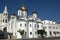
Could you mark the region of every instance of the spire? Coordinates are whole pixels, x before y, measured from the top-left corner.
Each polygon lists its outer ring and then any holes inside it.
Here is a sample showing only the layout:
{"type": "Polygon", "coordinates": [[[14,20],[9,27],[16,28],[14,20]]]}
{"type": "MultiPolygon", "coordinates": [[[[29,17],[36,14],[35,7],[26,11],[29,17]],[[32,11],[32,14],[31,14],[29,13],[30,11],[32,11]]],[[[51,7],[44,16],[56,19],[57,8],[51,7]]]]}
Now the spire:
{"type": "Polygon", "coordinates": [[[21,6],[24,6],[24,0],[22,0],[22,2],[21,6]]]}
{"type": "Polygon", "coordinates": [[[7,6],[5,4],[5,10],[7,10],[7,6]]]}
{"type": "Polygon", "coordinates": [[[3,13],[7,13],[7,7],[6,4],[3,12],[3,13]]]}
{"type": "Polygon", "coordinates": [[[27,9],[24,4],[24,0],[21,0],[21,5],[18,9],[18,10],[27,11],[27,9]]]}
{"type": "Polygon", "coordinates": [[[37,14],[37,11],[35,7],[33,13],[34,15],[34,13],[37,14]]]}

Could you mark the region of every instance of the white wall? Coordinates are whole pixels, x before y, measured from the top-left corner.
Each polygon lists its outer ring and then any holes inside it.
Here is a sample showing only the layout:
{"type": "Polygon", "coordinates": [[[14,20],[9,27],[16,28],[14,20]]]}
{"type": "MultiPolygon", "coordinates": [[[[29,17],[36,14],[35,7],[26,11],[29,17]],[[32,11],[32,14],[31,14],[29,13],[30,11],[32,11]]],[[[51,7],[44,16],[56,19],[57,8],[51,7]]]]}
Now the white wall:
{"type": "Polygon", "coordinates": [[[20,37],[21,38],[21,36],[19,36],[21,34],[18,32],[19,29],[24,30],[25,32],[27,32],[27,30],[26,27],[27,27],[27,22],[26,21],[17,21],[17,33],[18,33],[18,35],[16,35],[18,39],[20,37]],[[19,25],[22,24],[22,26],[19,25]],[[26,26],[25,25],[26,24],[26,26]],[[19,37],[18,36],[19,36],[19,37]]]}
{"type": "Polygon", "coordinates": [[[29,33],[29,36],[28,34],[29,38],[37,38],[37,34],[34,33],[37,32],[37,23],[35,22],[29,21],[28,26],[29,31],[28,29],[29,33]],[[30,33],[31,31],[32,33],[31,35],[30,33]],[[30,27],[30,25],[31,25],[31,26],[30,27]],[[35,27],[35,25],[36,25],[36,26],[35,27]]]}

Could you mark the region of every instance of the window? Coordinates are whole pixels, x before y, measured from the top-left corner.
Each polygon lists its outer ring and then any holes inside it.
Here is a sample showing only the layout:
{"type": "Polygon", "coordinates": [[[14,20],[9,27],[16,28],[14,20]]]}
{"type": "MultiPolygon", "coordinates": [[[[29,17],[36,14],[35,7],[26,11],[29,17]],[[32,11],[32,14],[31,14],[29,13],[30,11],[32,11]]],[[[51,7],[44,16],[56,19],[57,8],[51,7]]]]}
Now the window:
{"type": "Polygon", "coordinates": [[[52,28],[55,29],[55,27],[52,28]]]}
{"type": "Polygon", "coordinates": [[[38,27],[39,29],[39,24],[38,27]]]}
{"type": "Polygon", "coordinates": [[[50,35],[52,35],[52,32],[50,30],[50,35]]]}
{"type": "Polygon", "coordinates": [[[3,18],[3,22],[4,24],[4,20],[3,18]]]}
{"type": "Polygon", "coordinates": [[[51,29],[51,26],[49,26],[49,29],[51,29]]]}
{"type": "Polygon", "coordinates": [[[13,29],[13,24],[14,22],[12,20],[11,25],[11,29],[13,29]]]}
{"type": "Polygon", "coordinates": [[[45,23],[45,22],[44,21],[44,23],[45,23]]]}
{"type": "Polygon", "coordinates": [[[58,29],[58,27],[55,28],[58,29]]]}
{"type": "Polygon", "coordinates": [[[47,32],[45,32],[46,37],[47,36],[47,32]]]}
{"type": "Polygon", "coordinates": [[[22,27],[22,24],[20,24],[20,27],[22,27]]]}
{"type": "Polygon", "coordinates": [[[6,14],[7,16],[7,13],[6,14]]]}
{"type": "Polygon", "coordinates": [[[30,32],[30,35],[32,35],[32,32],[30,32]]]}
{"type": "Polygon", "coordinates": [[[53,32],[55,36],[56,34],[55,30],[54,32],[53,32]]]}
{"type": "Polygon", "coordinates": [[[7,15],[7,13],[4,13],[4,15],[7,15]]]}
{"type": "Polygon", "coordinates": [[[56,34],[60,34],[60,32],[57,31],[56,34]]]}
{"type": "Polygon", "coordinates": [[[45,29],[47,29],[47,26],[45,26],[45,29]]]}
{"type": "Polygon", "coordinates": [[[36,28],[36,23],[35,26],[36,28]]]}
{"type": "Polygon", "coordinates": [[[7,24],[7,19],[5,21],[7,24]]]}
{"type": "Polygon", "coordinates": [[[30,26],[31,28],[31,23],[30,26]]]}
{"type": "Polygon", "coordinates": [[[26,23],[25,26],[26,28],[26,23]]]}
{"type": "Polygon", "coordinates": [[[42,28],[45,29],[45,27],[42,28]]]}
{"type": "Polygon", "coordinates": [[[26,31],[25,34],[26,36],[26,31]]]}
{"type": "Polygon", "coordinates": [[[34,33],[37,34],[37,32],[34,33]]]}

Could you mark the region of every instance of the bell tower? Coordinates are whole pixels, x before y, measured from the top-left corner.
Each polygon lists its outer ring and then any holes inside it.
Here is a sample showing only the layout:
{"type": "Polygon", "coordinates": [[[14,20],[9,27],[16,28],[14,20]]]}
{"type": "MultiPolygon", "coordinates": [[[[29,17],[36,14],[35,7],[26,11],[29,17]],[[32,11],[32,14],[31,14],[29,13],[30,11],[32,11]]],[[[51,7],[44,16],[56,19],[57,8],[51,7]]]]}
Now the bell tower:
{"type": "Polygon", "coordinates": [[[7,7],[6,4],[3,12],[3,23],[7,23],[8,19],[8,14],[7,7]]]}
{"type": "Polygon", "coordinates": [[[7,8],[6,4],[3,12],[4,13],[9,13],[7,12],[7,8]]]}

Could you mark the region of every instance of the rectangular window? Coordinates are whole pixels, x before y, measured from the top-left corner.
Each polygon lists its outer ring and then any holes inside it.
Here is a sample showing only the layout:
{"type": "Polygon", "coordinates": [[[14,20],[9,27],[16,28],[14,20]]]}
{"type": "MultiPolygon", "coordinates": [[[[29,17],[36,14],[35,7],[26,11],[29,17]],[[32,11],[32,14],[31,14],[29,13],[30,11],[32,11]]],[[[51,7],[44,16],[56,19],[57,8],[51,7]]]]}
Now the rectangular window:
{"type": "Polygon", "coordinates": [[[7,16],[7,13],[6,14],[7,16]]]}
{"type": "Polygon", "coordinates": [[[34,26],[36,30],[37,28],[36,23],[34,26]]]}

